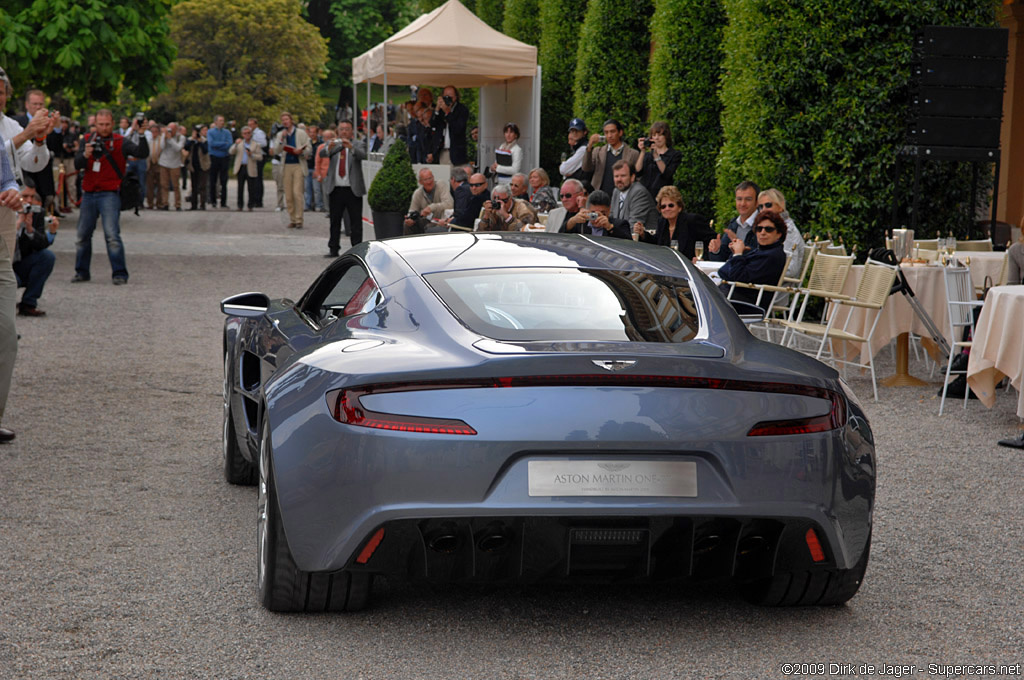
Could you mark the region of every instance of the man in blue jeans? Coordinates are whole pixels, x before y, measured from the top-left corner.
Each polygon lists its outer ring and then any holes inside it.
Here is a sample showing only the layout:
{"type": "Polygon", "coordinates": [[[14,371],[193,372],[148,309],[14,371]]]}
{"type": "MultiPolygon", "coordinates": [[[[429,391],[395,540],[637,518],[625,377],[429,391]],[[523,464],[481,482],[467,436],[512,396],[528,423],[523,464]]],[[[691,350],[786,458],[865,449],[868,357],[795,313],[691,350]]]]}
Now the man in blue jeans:
{"type": "Polygon", "coordinates": [[[128,136],[113,135],[113,118],[110,109],[101,109],[95,115],[96,132],[86,136],[76,156],[75,166],[83,175],[83,192],[77,230],[75,274],[72,283],[89,281],[92,250],[92,239],[98,217],[102,221],[108,256],[111,265],[113,285],[124,285],[128,280],[123,244],[120,236],[119,219],[121,204],[119,192],[126,166],[126,155],[145,159],[149,154],[148,143],[139,134],[139,122],[133,120],[128,136]]]}
{"type": "Polygon", "coordinates": [[[214,126],[208,130],[207,137],[208,151],[210,159],[209,182],[209,202],[212,207],[217,205],[219,194],[219,203],[221,208],[227,208],[227,191],[229,164],[229,153],[234,141],[233,137],[230,131],[224,127],[225,120],[223,115],[216,115],[214,121],[214,126]]]}

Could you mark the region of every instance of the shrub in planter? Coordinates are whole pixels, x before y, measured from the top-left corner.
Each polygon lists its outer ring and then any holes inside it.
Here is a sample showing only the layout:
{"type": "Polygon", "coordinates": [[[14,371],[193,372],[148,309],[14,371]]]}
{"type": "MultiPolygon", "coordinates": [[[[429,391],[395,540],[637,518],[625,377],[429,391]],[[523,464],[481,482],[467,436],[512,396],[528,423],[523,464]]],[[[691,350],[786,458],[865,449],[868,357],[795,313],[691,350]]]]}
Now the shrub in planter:
{"type": "Polygon", "coordinates": [[[417,187],[417,182],[405,142],[396,138],[384,159],[382,166],[371,183],[367,199],[373,214],[374,228],[378,239],[388,238],[401,235],[403,216],[407,211],[413,194],[417,187]]]}

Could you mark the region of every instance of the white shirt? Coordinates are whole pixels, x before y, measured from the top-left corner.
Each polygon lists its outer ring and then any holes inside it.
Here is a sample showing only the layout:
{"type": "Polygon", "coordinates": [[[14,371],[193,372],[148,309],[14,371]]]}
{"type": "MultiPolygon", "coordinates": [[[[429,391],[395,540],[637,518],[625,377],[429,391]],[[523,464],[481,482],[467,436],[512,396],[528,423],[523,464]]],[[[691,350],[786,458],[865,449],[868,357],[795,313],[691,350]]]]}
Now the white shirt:
{"type": "Polygon", "coordinates": [[[258,127],[252,130],[252,139],[258,146],[263,147],[267,147],[268,139],[266,133],[258,127]]]}
{"type": "Polygon", "coordinates": [[[16,121],[4,114],[0,114],[0,133],[4,140],[4,148],[7,154],[17,181],[22,184],[22,172],[39,172],[45,168],[50,158],[50,153],[46,145],[36,145],[33,139],[28,139],[18,148],[16,158],[13,152],[13,138],[23,132],[23,127],[16,121]]]}
{"type": "Polygon", "coordinates": [[[563,178],[568,178],[582,168],[583,161],[587,147],[583,143],[567,160],[560,164],[559,171],[563,178]]]}

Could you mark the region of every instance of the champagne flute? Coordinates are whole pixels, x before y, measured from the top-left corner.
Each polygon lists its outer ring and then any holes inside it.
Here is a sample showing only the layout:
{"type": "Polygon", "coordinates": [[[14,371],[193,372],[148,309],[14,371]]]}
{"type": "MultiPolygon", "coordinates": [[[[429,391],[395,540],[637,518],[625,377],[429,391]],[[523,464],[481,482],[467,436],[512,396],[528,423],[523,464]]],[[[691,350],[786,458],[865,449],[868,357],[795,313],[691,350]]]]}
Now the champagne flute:
{"type": "Polygon", "coordinates": [[[704,241],[697,241],[694,246],[695,250],[695,255],[697,259],[703,259],[704,249],[704,241]]]}

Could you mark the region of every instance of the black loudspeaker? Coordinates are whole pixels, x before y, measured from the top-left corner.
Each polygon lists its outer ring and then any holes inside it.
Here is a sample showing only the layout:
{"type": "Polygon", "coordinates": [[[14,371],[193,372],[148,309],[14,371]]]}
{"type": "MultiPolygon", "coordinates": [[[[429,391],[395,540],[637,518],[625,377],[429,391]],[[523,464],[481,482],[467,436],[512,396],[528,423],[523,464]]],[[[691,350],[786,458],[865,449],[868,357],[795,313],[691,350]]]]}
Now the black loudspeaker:
{"type": "Polygon", "coordinates": [[[1006,59],[1008,55],[1008,29],[938,26],[926,26],[917,33],[914,44],[915,51],[922,55],[942,55],[999,58],[1006,59]]]}
{"type": "Polygon", "coordinates": [[[930,26],[920,30],[914,38],[915,61],[911,70],[911,101],[907,134],[908,145],[957,148],[961,151],[972,149],[998,149],[999,145],[1008,43],[1008,30],[999,28],[982,28],[930,26]]]}
{"type": "Polygon", "coordinates": [[[908,127],[908,141],[912,144],[920,146],[970,147],[973,148],[998,148],[1000,144],[1001,119],[997,118],[924,117],[911,121],[908,127]]]}
{"type": "Polygon", "coordinates": [[[1003,93],[1001,89],[922,87],[912,94],[912,106],[917,116],[936,117],[962,117],[1001,118],[1003,93]]]}

